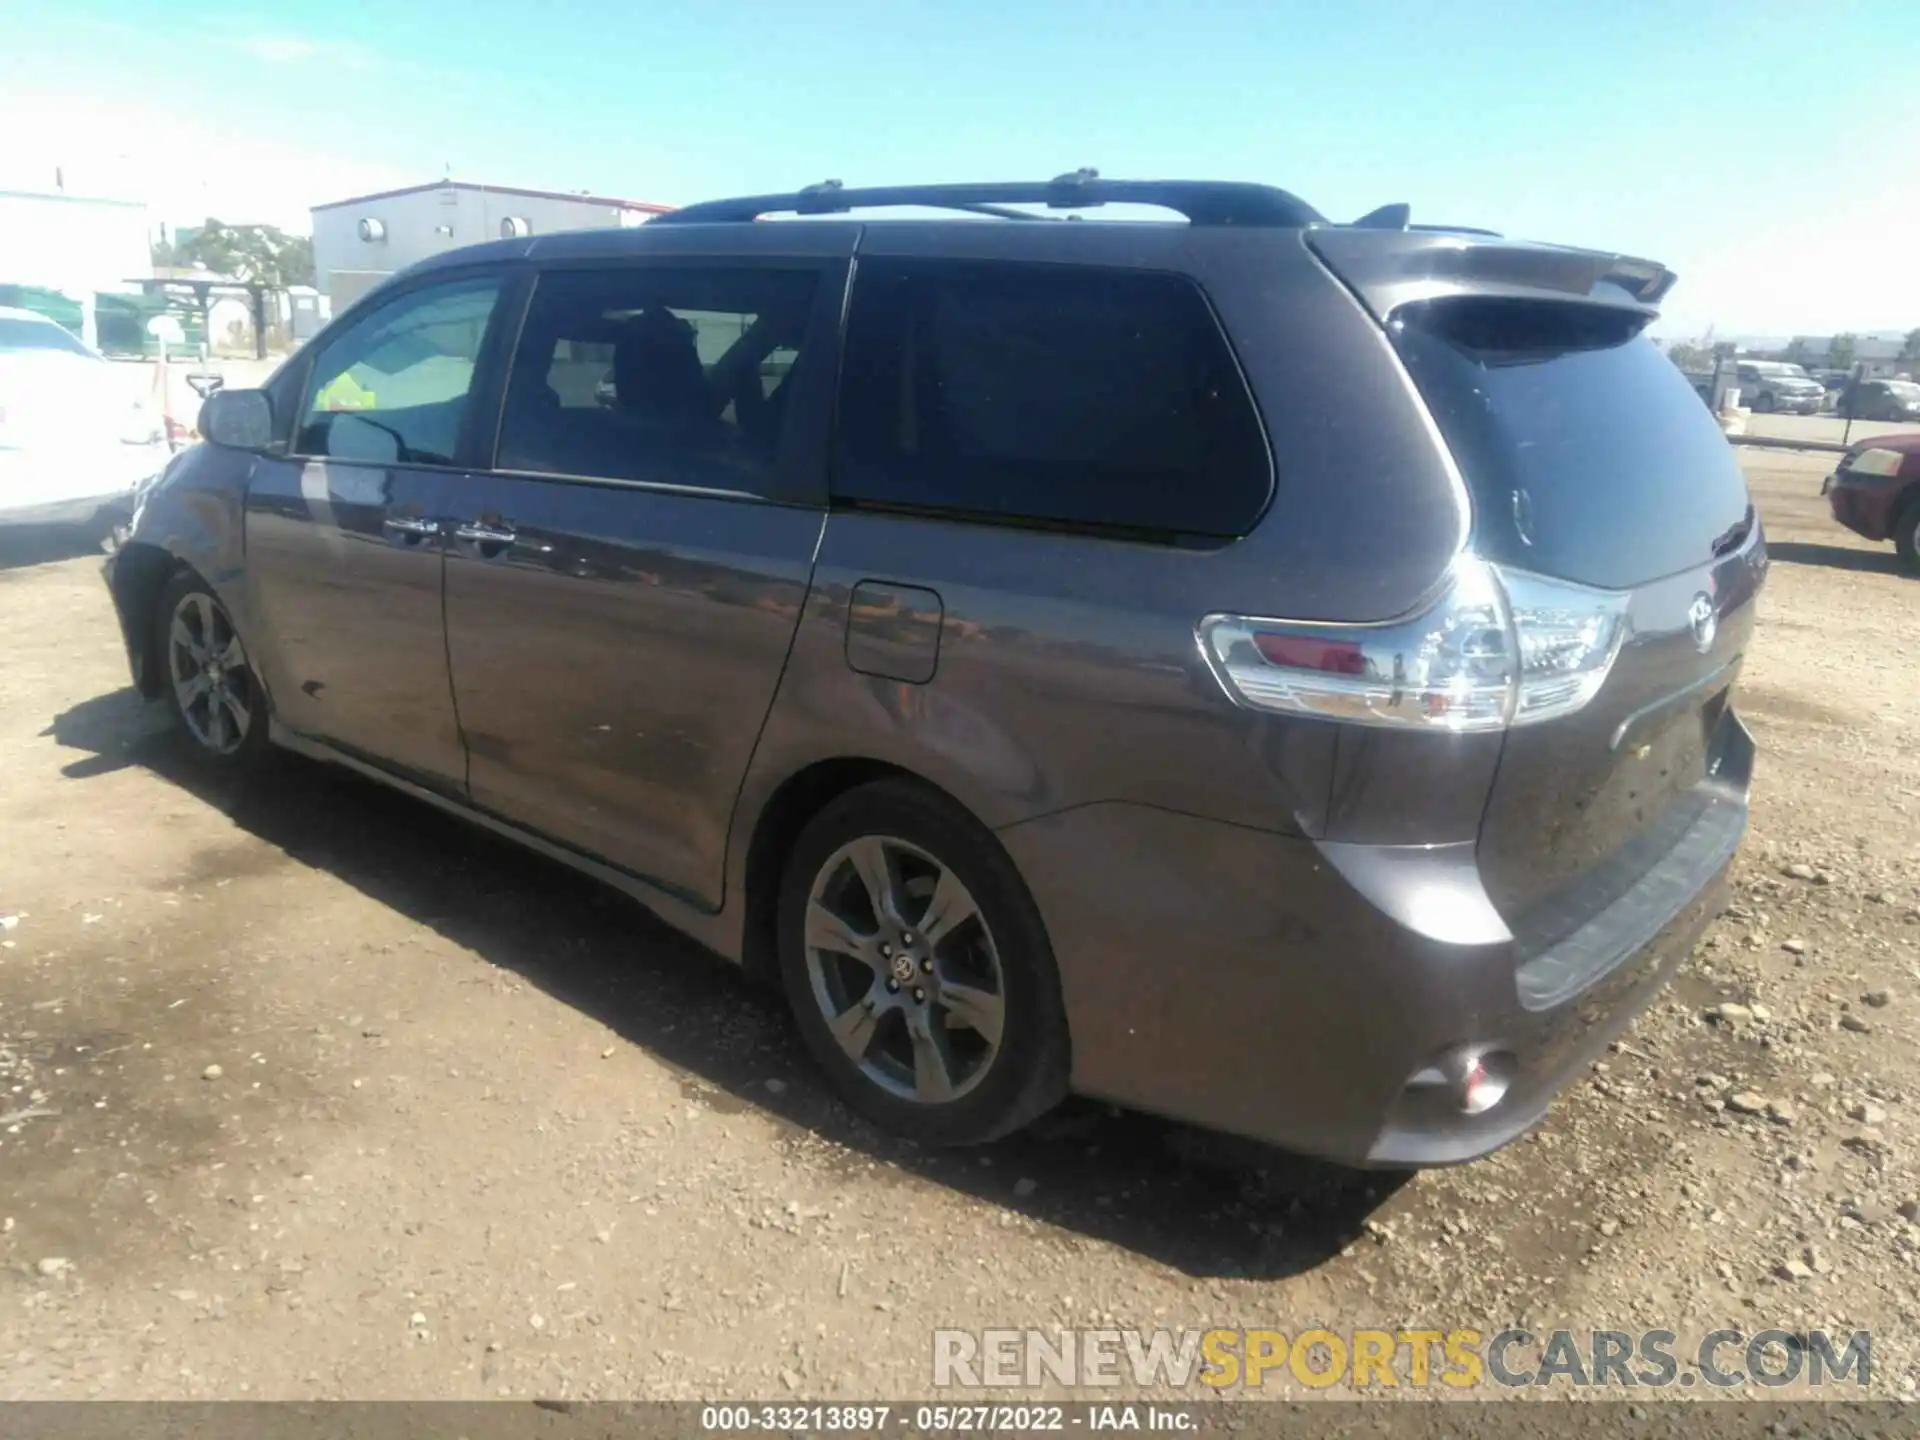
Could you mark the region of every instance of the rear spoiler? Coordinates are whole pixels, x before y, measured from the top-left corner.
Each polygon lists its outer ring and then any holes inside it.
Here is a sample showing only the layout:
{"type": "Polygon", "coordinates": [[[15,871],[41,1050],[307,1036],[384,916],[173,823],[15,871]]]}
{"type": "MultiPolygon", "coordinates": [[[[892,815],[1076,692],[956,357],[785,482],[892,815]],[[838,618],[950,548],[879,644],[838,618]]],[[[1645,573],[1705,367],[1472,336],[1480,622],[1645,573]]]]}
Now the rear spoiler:
{"type": "Polygon", "coordinates": [[[1411,302],[1468,294],[1491,297],[1574,300],[1651,315],[1678,277],[1657,262],[1588,250],[1515,241],[1465,232],[1431,232],[1340,227],[1314,227],[1304,231],[1306,243],[1383,324],[1394,310],[1411,302]]]}

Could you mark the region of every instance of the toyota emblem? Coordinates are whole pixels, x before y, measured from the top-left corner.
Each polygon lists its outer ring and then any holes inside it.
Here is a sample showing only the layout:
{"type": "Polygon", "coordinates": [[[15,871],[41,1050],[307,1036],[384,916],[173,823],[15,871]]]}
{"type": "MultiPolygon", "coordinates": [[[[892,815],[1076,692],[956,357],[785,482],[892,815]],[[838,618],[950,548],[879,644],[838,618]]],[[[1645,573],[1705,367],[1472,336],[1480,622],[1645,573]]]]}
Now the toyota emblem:
{"type": "Polygon", "coordinates": [[[1712,597],[1703,592],[1696,595],[1689,608],[1688,623],[1697,649],[1703,654],[1711,650],[1717,631],[1717,616],[1712,597]]]}

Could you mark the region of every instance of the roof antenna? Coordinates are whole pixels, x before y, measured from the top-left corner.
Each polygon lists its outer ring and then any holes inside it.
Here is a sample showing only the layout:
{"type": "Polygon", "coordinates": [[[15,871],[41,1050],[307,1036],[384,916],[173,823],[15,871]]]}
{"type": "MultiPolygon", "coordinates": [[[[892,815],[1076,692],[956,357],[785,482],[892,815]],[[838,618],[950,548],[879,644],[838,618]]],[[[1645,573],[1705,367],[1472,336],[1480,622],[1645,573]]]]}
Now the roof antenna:
{"type": "Polygon", "coordinates": [[[840,179],[829,179],[802,188],[798,193],[795,213],[806,214],[826,214],[844,211],[848,208],[839,200],[839,194],[845,187],[840,179]]]}
{"type": "Polygon", "coordinates": [[[1093,167],[1083,167],[1055,177],[1049,182],[1050,193],[1045,203],[1051,209],[1074,209],[1089,206],[1098,206],[1105,203],[1097,198],[1089,198],[1088,191],[1099,179],[1099,171],[1093,167]]]}
{"type": "Polygon", "coordinates": [[[1355,228],[1403,230],[1408,228],[1411,212],[1409,204],[1396,202],[1381,206],[1352,222],[1355,228]]]}

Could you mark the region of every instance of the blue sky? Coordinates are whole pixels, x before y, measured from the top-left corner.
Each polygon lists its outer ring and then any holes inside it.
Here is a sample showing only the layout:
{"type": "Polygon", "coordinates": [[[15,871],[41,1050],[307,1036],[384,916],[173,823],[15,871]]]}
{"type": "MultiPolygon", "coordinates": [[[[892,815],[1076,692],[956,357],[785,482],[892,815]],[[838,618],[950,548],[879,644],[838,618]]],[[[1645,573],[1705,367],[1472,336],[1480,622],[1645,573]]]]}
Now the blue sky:
{"type": "Polygon", "coordinates": [[[1290,187],[1335,219],[1405,199],[1417,216],[1651,255],[1682,271],[1665,329],[1770,332],[1920,325],[1920,25],[1913,0],[1681,0],[1552,6],[1527,0],[1321,5],[1090,0],[900,4],[732,0],[719,4],[410,0],[291,7],[163,6],[120,0],[0,0],[0,29],[9,39],[5,184],[61,161],[72,188],[132,191],[162,218],[298,221],[305,206],[368,188],[455,176],[675,202],[838,177],[850,183],[1045,176],[1086,163],[1109,175],[1256,178],[1290,187]]]}

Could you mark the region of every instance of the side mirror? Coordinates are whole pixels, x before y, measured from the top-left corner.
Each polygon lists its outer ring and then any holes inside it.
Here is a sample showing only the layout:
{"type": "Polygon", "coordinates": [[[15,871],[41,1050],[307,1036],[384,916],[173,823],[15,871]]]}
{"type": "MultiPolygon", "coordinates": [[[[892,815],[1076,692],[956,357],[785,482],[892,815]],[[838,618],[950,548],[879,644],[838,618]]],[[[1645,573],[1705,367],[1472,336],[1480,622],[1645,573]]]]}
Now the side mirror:
{"type": "Polygon", "coordinates": [[[198,428],[202,437],[216,446],[245,451],[264,451],[273,441],[273,417],[271,400],[264,391],[251,389],[219,389],[207,397],[200,411],[198,428]]]}

